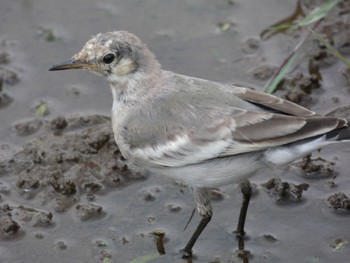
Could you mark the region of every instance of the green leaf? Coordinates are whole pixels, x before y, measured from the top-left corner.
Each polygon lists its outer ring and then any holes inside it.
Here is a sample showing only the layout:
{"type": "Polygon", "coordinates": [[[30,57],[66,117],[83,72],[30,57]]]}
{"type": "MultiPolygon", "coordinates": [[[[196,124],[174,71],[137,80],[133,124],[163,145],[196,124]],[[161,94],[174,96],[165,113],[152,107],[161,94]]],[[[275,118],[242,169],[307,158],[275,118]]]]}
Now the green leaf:
{"type": "Polygon", "coordinates": [[[151,262],[153,260],[157,259],[161,257],[162,256],[157,253],[153,254],[142,256],[132,260],[130,263],[144,263],[151,262]]]}
{"type": "Polygon", "coordinates": [[[346,241],[343,241],[339,243],[334,247],[334,251],[337,251],[341,249],[347,245],[348,243],[348,241],[344,240],[346,241]]]}
{"type": "Polygon", "coordinates": [[[232,26],[232,24],[227,22],[225,23],[224,23],[220,26],[220,30],[223,32],[225,32],[229,30],[232,26]]]}
{"type": "Polygon", "coordinates": [[[42,117],[47,114],[47,104],[46,102],[42,102],[38,107],[36,110],[36,114],[38,117],[42,117]]]}

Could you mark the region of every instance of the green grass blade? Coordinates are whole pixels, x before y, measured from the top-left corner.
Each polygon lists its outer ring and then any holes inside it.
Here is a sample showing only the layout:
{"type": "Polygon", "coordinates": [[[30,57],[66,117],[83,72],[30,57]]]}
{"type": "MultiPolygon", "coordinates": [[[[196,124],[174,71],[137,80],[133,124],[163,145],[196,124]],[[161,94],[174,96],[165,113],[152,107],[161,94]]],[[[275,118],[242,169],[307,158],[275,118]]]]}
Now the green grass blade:
{"type": "Polygon", "coordinates": [[[277,32],[283,32],[289,29],[295,29],[299,27],[304,27],[320,20],[326,16],[328,12],[338,4],[342,0],[330,0],[322,5],[317,7],[310,12],[307,16],[301,19],[296,20],[297,16],[304,15],[299,2],[295,11],[293,15],[273,25],[261,33],[261,38],[266,39],[277,32]]]}
{"type": "Polygon", "coordinates": [[[325,45],[328,50],[336,57],[341,61],[349,68],[350,68],[350,62],[346,60],[344,56],[340,54],[340,52],[334,47],[325,39],[313,30],[310,27],[309,29],[310,31],[313,35],[316,38],[324,45],[325,45]]]}
{"type": "Polygon", "coordinates": [[[301,17],[305,17],[300,1],[301,0],[298,0],[295,8],[292,14],[289,16],[275,23],[262,31],[260,34],[261,39],[266,40],[273,36],[274,35],[279,33],[284,32],[292,27],[293,27],[295,21],[301,17]]]}
{"type": "Polygon", "coordinates": [[[272,94],[273,93],[274,93],[277,88],[277,87],[280,82],[290,70],[295,59],[296,55],[296,53],[295,53],[291,56],[290,57],[285,65],[279,69],[278,74],[274,77],[267,83],[265,87],[264,92],[272,94]]]}
{"type": "Polygon", "coordinates": [[[324,4],[312,10],[309,15],[308,15],[304,18],[296,22],[294,27],[302,27],[313,23],[321,19],[326,16],[327,13],[338,4],[341,0],[330,0],[324,4]]]}

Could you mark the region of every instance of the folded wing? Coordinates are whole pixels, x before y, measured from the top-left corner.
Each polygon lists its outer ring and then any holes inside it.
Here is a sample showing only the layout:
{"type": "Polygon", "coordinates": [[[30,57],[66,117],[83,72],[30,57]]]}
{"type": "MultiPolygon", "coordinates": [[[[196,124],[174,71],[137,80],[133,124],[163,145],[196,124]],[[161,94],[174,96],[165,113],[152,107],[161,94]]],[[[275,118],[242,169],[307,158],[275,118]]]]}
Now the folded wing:
{"type": "MultiPolygon", "coordinates": [[[[146,162],[148,165],[173,167],[202,162],[214,158],[222,157],[262,150],[283,145],[329,132],[347,125],[346,120],[333,117],[320,117],[313,112],[296,104],[271,95],[235,86],[230,95],[255,105],[252,107],[244,107],[242,103],[231,105],[228,111],[226,104],[225,114],[219,119],[217,111],[213,112],[213,108],[217,109],[221,105],[208,105],[204,107],[195,105],[183,106],[183,114],[174,114],[173,118],[169,117],[170,121],[182,123],[180,116],[186,115],[186,121],[190,121],[190,116],[196,117],[201,116],[204,120],[196,125],[195,129],[180,129],[176,132],[167,134],[167,140],[161,140],[157,143],[152,143],[143,147],[137,147],[133,149],[133,155],[142,162],[146,162]],[[207,120],[202,116],[208,116],[207,120]]],[[[195,118],[192,123],[196,123],[195,118]]]]}

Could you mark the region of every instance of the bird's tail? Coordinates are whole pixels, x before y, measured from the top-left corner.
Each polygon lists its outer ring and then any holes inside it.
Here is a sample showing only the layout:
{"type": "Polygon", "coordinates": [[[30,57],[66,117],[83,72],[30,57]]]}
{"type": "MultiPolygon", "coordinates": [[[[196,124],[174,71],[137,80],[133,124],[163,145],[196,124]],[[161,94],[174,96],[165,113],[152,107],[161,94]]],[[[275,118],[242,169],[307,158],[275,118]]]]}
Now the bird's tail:
{"type": "Polygon", "coordinates": [[[313,151],[328,145],[336,143],[345,142],[350,142],[350,127],[346,126],[329,132],[325,134],[319,135],[309,138],[278,147],[272,148],[265,152],[265,157],[268,162],[279,165],[284,165],[296,160],[309,153],[313,151]]]}
{"type": "Polygon", "coordinates": [[[350,139],[350,127],[347,126],[345,127],[331,131],[327,133],[326,134],[326,140],[329,141],[349,141],[350,139]]]}

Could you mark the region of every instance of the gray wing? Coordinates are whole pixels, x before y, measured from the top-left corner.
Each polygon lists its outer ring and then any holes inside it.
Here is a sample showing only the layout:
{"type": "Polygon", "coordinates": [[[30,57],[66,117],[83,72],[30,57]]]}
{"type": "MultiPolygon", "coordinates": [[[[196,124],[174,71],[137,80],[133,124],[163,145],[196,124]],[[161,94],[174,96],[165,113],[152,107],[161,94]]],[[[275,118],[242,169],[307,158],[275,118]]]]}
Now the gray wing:
{"type": "Polygon", "coordinates": [[[172,79],[172,87],[161,96],[157,96],[140,111],[129,117],[128,127],[126,137],[133,155],[138,160],[154,166],[180,166],[188,164],[201,162],[210,159],[261,150],[293,142],[328,132],[332,130],[347,125],[345,120],[332,117],[317,117],[314,112],[275,96],[239,87],[225,86],[221,84],[204,80],[175,75],[172,79]]]}

